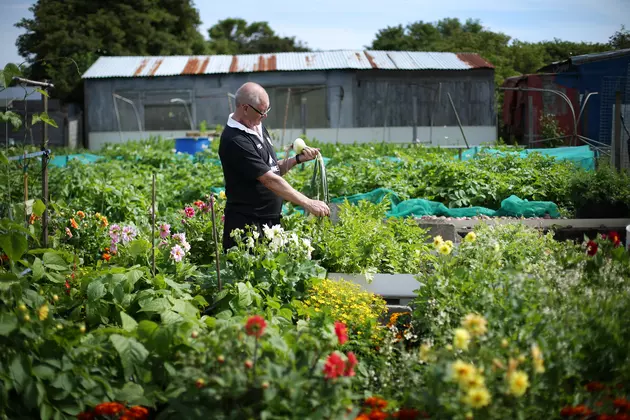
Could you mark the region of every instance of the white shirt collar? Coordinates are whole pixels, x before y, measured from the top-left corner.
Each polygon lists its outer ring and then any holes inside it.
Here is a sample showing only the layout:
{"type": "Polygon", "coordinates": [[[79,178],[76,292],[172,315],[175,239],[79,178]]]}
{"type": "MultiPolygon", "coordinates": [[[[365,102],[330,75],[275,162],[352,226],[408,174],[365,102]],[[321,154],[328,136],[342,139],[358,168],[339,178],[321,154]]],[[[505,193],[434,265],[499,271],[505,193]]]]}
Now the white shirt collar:
{"type": "Polygon", "coordinates": [[[233,113],[231,113],[228,118],[227,125],[230,127],[238,129],[245,132],[249,134],[255,135],[261,139],[263,139],[262,132],[262,125],[260,125],[256,128],[260,128],[260,133],[259,131],[250,129],[234,119],[233,118],[233,113]]]}

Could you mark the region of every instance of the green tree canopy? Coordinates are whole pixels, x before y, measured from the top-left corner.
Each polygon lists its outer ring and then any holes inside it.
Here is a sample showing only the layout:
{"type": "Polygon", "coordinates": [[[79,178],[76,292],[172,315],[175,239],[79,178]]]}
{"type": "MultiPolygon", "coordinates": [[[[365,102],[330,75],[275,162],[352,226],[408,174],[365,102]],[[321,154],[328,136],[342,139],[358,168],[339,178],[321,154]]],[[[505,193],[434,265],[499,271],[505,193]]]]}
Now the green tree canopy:
{"type": "Polygon", "coordinates": [[[20,36],[16,43],[20,54],[30,65],[30,76],[38,80],[49,79],[55,84],[55,96],[62,99],[82,102],[82,90],[81,75],[99,56],[195,54],[203,54],[206,50],[206,42],[197,28],[201,23],[198,12],[194,7],[192,0],[109,0],[105,2],[90,0],[39,0],[30,9],[34,16],[29,19],[23,19],[15,26],[26,29],[26,33],[20,36]]]}
{"type": "Polygon", "coordinates": [[[400,25],[379,30],[370,48],[382,50],[441,51],[448,52],[471,52],[479,54],[495,66],[497,83],[501,83],[507,77],[534,72],[543,66],[552,62],[566,59],[571,56],[604,51],[616,48],[629,38],[628,32],[619,31],[608,44],[563,41],[559,39],[534,43],[520,41],[500,32],[491,31],[483,27],[479,20],[469,19],[463,22],[456,18],[446,18],[434,23],[419,21],[404,26],[400,25]]]}
{"type": "Polygon", "coordinates": [[[244,19],[233,18],[229,18],[220,21],[208,30],[209,38],[209,49],[212,54],[226,54],[230,55],[237,54],[262,53],[293,52],[297,52],[310,51],[307,47],[293,37],[282,37],[276,34],[270,27],[267,22],[253,22],[249,24],[244,19]]]}
{"type": "Polygon", "coordinates": [[[630,31],[626,30],[624,25],[621,25],[621,29],[615,32],[609,39],[609,43],[612,48],[617,50],[622,49],[630,49],[630,31]]]}

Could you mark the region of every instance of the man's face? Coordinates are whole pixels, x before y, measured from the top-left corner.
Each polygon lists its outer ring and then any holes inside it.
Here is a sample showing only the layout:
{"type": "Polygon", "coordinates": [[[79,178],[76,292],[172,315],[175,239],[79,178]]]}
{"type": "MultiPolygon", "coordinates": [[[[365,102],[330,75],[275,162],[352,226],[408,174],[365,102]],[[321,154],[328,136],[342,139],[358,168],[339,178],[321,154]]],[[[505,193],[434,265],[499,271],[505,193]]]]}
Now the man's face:
{"type": "Polygon", "coordinates": [[[248,120],[251,124],[255,126],[259,125],[266,116],[271,109],[268,100],[264,100],[259,104],[245,104],[245,114],[248,120]]]}

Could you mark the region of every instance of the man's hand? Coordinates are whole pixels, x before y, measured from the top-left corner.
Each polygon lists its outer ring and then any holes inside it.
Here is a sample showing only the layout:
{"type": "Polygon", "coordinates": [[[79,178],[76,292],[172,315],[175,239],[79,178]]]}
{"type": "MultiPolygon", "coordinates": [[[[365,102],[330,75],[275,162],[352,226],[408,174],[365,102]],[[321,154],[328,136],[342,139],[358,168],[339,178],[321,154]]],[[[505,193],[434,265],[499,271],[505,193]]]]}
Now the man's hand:
{"type": "Polygon", "coordinates": [[[306,162],[315,159],[318,154],[320,153],[320,149],[314,148],[306,147],[299,156],[300,156],[300,163],[306,162]]]}
{"type": "Polygon", "coordinates": [[[304,206],[305,210],[310,213],[316,216],[321,217],[330,215],[330,210],[328,206],[324,202],[315,200],[309,200],[304,206]]]}

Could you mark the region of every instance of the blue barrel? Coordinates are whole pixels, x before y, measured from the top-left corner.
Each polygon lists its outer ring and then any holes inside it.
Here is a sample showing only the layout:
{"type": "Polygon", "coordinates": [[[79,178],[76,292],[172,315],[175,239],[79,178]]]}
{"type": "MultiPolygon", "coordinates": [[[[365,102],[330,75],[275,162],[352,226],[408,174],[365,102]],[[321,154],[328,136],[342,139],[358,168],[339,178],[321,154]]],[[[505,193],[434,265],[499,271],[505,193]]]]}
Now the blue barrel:
{"type": "Polygon", "coordinates": [[[176,152],[187,153],[193,155],[197,153],[202,152],[210,147],[210,142],[209,137],[186,137],[182,138],[175,138],[175,146],[176,152]]]}

